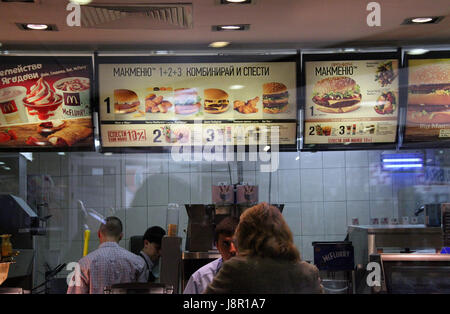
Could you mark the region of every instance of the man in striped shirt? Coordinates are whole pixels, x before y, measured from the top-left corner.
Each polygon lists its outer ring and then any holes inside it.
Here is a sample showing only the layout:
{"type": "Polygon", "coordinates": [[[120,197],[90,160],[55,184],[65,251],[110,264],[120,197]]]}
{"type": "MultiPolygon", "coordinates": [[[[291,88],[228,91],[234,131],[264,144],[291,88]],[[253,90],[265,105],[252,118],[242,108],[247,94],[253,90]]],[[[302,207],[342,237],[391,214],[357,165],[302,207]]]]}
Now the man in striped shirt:
{"type": "Polygon", "coordinates": [[[100,247],[79,260],[79,271],[76,269],[69,285],[67,294],[103,294],[105,287],[121,283],[142,282],[146,282],[145,273],[145,263],[140,257],[119,246],[119,241],[123,238],[122,228],[122,224],[119,218],[115,217],[107,217],[98,230],[98,235],[100,242],[100,247]]]}

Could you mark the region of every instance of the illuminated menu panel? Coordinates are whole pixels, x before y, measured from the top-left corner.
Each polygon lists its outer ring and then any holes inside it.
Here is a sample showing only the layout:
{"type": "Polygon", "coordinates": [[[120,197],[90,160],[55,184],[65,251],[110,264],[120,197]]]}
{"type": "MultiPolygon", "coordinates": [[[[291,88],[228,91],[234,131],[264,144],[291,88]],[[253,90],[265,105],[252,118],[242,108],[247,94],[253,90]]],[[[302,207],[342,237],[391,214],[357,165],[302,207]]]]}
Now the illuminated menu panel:
{"type": "Polygon", "coordinates": [[[420,143],[420,146],[448,146],[450,141],[450,52],[448,51],[426,53],[425,55],[413,56],[407,55],[406,66],[407,64],[408,80],[406,122],[404,140],[404,144],[409,144],[420,143]]]}
{"type": "Polygon", "coordinates": [[[368,147],[378,144],[392,144],[396,143],[399,108],[399,62],[395,55],[353,54],[355,55],[304,55],[304,62],[304,143],[304,148],[321,149],[345,147],[359,148],[368,147]]]}
{"type": "Polygon", "coordinates": [[[234,57],[168,57],[164,58],[152,57],[139,58],[133,57],[98,57],[98,94],[102,148],[108,148],[160,148],[181,145],[251,145],[263,142],[269,144],[275,142],[281,146],[296,147],[297,131],[297,55],[288,56],[234,57]],[[279,136],[273,137],[276,132],[279,136]]]}
{"type": "Polygon", "coordinates": [[[94,146],[91,100],[92,57],[52,57],[24,56],[22,57],[3,57],[0,66],[0,150],[43,151],[49,150],[58,151],[81,150],[93,150],[94,146]]]}

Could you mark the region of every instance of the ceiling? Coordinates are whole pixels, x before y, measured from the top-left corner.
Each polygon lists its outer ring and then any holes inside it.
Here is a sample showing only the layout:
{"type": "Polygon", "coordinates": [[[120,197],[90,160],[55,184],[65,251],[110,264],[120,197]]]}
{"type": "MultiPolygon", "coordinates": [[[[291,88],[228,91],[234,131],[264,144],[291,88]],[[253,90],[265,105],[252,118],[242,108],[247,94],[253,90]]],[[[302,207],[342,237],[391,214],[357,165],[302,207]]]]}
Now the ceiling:
{"type": "MultiPolygon", "coordinates": [[[[35,3],[8,3],[0,2],[0,42],[3,50],[25,49],[42,50],[54,49],[125,50],[214,50],[207,45],[213,41],[228,41],[232,43],[226,49],[289,49],[343,47],[365,47],[431,45],[450,45],[450,0],[376,0],[381,6],[381,27],[368,27],[366,20],[369,12],[366,7],[370,0],[253,0],[253,4],[239,5],[220,5],[218,0],[187,0],[192,6],[192,28],[181,29],[159,26],[143,28],[131,20],[116,23],[115,29],[107,29],[76,27],[68,27],[65,20],[70,12],[66,10],[67,0],[36,0],[35,3]],[[445,16],[439,24],[401,25],[405,18],[418,16],[445,16]],[[19,29],[15,23],[54,23],[59,31],[27,31],[19,29]],[[225,24],[250,24],[250,29],[246,31],[231,31],[213,32],[211,26],[225,24]]],[[[94,0],[91,4],[99,4],[114,3],[118,5],[134,3],[138,4],[177,3],[169,0],[94,0]]]]}

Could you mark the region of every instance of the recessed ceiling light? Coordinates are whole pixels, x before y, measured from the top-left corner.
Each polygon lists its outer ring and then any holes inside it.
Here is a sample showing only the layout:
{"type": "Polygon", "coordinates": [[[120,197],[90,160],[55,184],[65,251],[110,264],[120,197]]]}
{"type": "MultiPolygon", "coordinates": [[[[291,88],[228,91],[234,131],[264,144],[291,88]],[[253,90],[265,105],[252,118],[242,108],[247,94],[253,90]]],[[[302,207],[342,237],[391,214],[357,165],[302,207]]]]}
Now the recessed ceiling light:
{"type": "Polygon", "coordinates": [[[232,25],[214,25],[212,28],[213,31],[237,31],[248,30],[250,25],[248,24],[236,24],[232,25]]]}
{"type": "Polygon", "coordinates": [[[241,29],[241,27],[236,25],[227,25],[223,26],[220,26],[221,29],[226,30],[236,30],[241,29]]]}
{"type": "Polygon", "coordinates": [[[425,49],[420,49],[421,48],[417,49],[413,49],[407,52],[407,54],[412,55],[419,55],[424,54],[430,51],[425,49]]]}
{"type": "Polygon", "coordinates": [[[433,17],[413,17],[405,19],[402,24],[436,24],[440,22],[444,17],[442,16],[437,16],[433,17]]]}
{"type": "Polygon", "coordinates": [[[235,90],[242,89],[246,86],[240,85],[233,85],[229,87],[230,89],[235,90]]]}
{"type": "Polygon", "coordinates": [[[209,44],[209,47],[217,48],[221,48],[229,45],[230,43],[231,42],[221,41],[216,41],[218,42],[213,42],[209,44]]]}
{"type": "Polygon", "coordinates": [[[46,24],[28,24],[25,26],[29,29],[36,30],[44,30],[48,29],[49,26],[46,24]]]}
{"type": "Polygon", "coordinates": [[[433,18],[427,17],[423,18],[415,18],[411,20],[414,23],[425,23],[430,22],[434,19],[433,18]]]}
{"type": "Polygon", "coordinates": [[[251,3],[251,0],[221,0],[221,4],[244,4],[251,3]]]}
{"type": "Polygon", "coordinates": [[[35,30],[42,31],[57,31],[57,29],[56,25],[52,24],[36,23],[16,23],[19,29],[24,30],[31,31],[35,30]]]}
{"type": "Polygon", "coordinates": [[[70,2],[81,5],[85,5],[90,3],[93,1],[91,0],[70,0],[70,2]]]}

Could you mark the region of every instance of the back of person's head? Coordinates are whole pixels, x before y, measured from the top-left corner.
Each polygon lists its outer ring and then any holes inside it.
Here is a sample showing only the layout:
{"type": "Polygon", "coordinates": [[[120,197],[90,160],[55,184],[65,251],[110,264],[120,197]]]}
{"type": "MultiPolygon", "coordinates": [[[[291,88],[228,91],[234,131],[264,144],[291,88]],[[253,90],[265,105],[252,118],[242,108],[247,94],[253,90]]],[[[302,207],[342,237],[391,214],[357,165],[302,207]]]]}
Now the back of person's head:
{"type": "Polygon", "coordinates": [[[220,235],[222,234],[228,237],[232,237],[234,234],[240,219],[230,216],[223,218],[217,226],[216,225],[214,239],[215,243],[217,243],[220,235]]]}
{"type": "Polygon", "coordinates": [[[158,226],[155,226],[148,228],[144,234],[143,239],[143,241],[147,240],[150,243],[155,243],[159,246],[161,246],[162,239],[166,233],[164,229],[158,226]]]}
{"type": "Polygon", "coordinates": [[[121,238],[123,229],[122,223],[120,219],[114,216],[110,216],[112,217],[107,217],[104,222],[100,225],[99,232],[104,237],[113,239],[118,240],[121,238]]]}
{"type": "Polygon", "coordinates": [[[236,236],[239,255],[246,256],[254,256],[267,257],[295,261],[300,261],[300,254],[293,241],[293,236],[288,226],[279,209],[266,203],[261,203],[244,211],[240,218],[240,221],[236,231],[236,236]]]}

